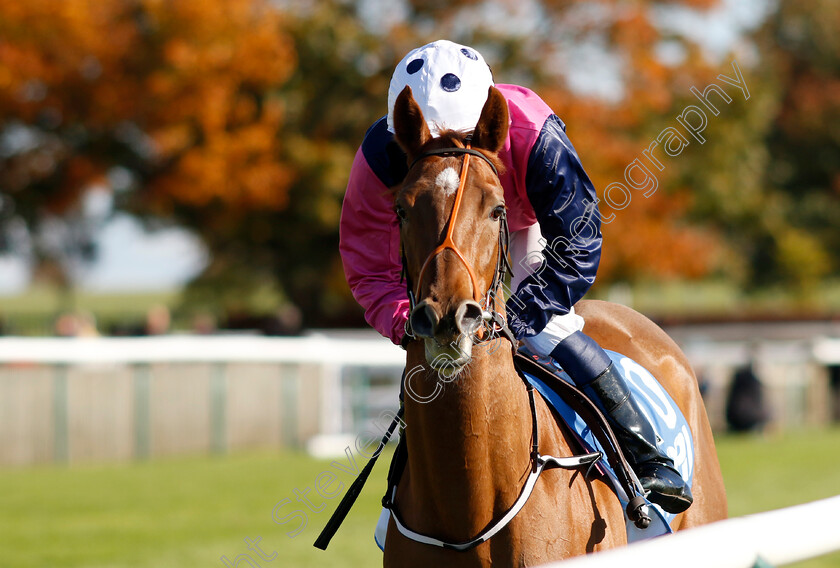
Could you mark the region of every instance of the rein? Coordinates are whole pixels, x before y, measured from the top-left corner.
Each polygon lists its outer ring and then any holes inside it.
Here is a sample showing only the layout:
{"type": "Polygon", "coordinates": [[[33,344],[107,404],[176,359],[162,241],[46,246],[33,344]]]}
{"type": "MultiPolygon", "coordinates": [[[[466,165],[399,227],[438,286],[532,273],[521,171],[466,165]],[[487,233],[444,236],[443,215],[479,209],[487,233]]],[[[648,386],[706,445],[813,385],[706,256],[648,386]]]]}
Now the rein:
{"type": "MultiPolygon", "coordinates": [[[[490,165],[498,178],[498,170],[491,160],[482,153],[472,149],[468,141],[465,148],[451,147],[432,150],[419,155],[409,166],[409,170],[422,160],[434,156],[451,156],[464,155],[459,182],[444,239],[427,257],[420,271],[415,289],[408,274],[406,259],[403,252],[403,277],[406,282],[411,314],[417,305],[416,298],[419,294],[425,272],[433,259],[445,250],[451,250],[466,268],[472,284],[474,300],[482,304],[484,327],[479,330],[476,344],[502,335],[509,340],[515,355],[517,342],[504,317],[496,310],[498,290],[510,268],[508,253],[510,235],[505,212],[499,219],[498,254],[495,271],[491,284],[482,300],[474,271],[453,240],[454,227],[459,213],[466,182],[471,157],[476,156],[490,165]]],[[[405,525],[396,507],[396,493],[401,471],[395,475],[389,473],[388,488],[382,502],[384,508],[390,511],[397,529],[404,537],[419,543],[459,551],[467,551],[485,542],[504,529],[526,504],[543,470],[554,468],[574,469],[586,466],[592,467],[603,455],[599,452],[569,457],[557,457],[540,454],[538,424],[535,402],[534,387],[523,378],[528,392],[532,426],[531,438],[532,444],[530,455],[531,471],[516,500],[503,515],[489,524],[472,539],[462,542],[449,542],[413,531],[405,525]]],[[[406,336],[414,339],[409,318],[406,322],[406,336]]]]}
{"type": "MultiPolygon", "coordinates": [[[[490,166],[498,178],[498,171],[494,163],[484,154],[471,148],[469,142],[463,147],[446,147],[425,152],[416,157],[409,166],[409,170],[425,158],[436,156],[464,156],[454,203],[447,226],[447,230],[443,240],[427,257],[420,271],[415,289],[408,274],[404,252],[402,256],[403,271],[402,276],[406,282],[410,314],[414,311],[425,273],[432,260],[439,254],[448,249],[461,261],[467,271],[473,288],[473,299],[482,306],[484,326],[478,336],[476,344],[503,335],[515,346],[516,342],[503,317],[495,310],[498,290],[510,268],[508,252],[510,238],[506,212],[499,217],[500,227],[498,242],[498,255],[493,279],[484,297],[480,295],[476,277],[473,269],[453,240],[454,229],[463,197],[471,157],[475,156],[483,160],[490,166]]],[[[415,338],[409,319],[405,323],[406,337],[415,338]]]]}
{"type": "MultiPolygon", "coordinates": [[[[520,373],[528,394],[532,425],[530,461],[531,471],[516,500],[502,516],[491,522],[472,539],[462,542],[448,542],[413,531],[405,525],[396,507],[396,490],[405,461],[397,463],[398,451],[388,476],[388,488],[382,502],[383,507],[389,511],[397,529],[404,537],[419,543],[459,551],[469,550],[488,540],[505,528],[526,504],[543,470],[555,468],[574,469],[586,466],[590,468],[603,457],[601,452],[568,457],[557,457],[540,454],[538,424],[533,385],[520,373]]],[[[471,157],[476,156],[489,164],[498,177],[497,168],[487,156],[471,148],[468,142],[465,148],[453,147],[432,150],[420,155],[410,164],[409,170],[420,161],[431,156],[464,156],[459,183],[444,239],[426,259],[419,274],[416,292],[409,276],[404,251],[402,255],[403,270],[402,276],[406,283],[411,313],[417,305],[416,299],[426,268],[436,256],[446,250],[451,250],[467,269],[473,288],[473,295],[476,302],[482,303],[473,269],[452,239],[464,191],[471,157]]],[[[499,219],[498,254],[494,276],[482,304],[484,327],[480,328],[475,344],[502,336],[510,341],[515,361],[523,361],[527,364],[534,364],[516,353],[517,342],[504,317],[496,309],[499,289],[511,267],[508,260],[509,230],[504,212],[499,219]]],[[[351,486],[316,541],[314,545],[324,551],[361,491],[377,458],[395,430],[404,410],[402,406],[383,438],[377,451],[351,486]]],[[[628,516],[640,525],[650,522],[643,509],[645,501],[638,494],[628,465],[624,461],[625,481],[629,495],[637,495],[627,507],[628,516]]],[[[623,455],[607,450],[607,455],[616,462],[623,461],[623,455]]],[[[406,338],[415,339],[408,318],[406,322],[406,338]]],[[[596,408],[593,412],[602,422],[589,422],[606,425],[606,421],[596,408]]],[[[614,437],[607,440],[618,447],[614,437]]]]}

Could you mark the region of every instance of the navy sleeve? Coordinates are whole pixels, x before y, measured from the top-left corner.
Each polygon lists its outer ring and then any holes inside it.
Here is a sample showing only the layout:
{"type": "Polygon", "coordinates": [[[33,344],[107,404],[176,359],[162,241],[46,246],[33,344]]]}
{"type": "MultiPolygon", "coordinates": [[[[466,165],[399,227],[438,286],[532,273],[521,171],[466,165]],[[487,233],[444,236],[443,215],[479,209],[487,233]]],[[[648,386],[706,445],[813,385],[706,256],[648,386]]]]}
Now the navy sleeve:
{"type": "Polygon", "coordinates": [[[568,313],[570,307],[583,297],[594,282],[600,259],[602,237],[595,190],[566,134],[562,121],[555,115],[551,115],[546,121],[530,154],[526,174],[526,192],[534,210],[546,243],[540,268],[524,279],[508,304],[508,319],[516,338],[533,336],[542,331],[552,315],[568,313]]]}
{"type": "Polygon", "coordinates": [[[394,138],[393,134],[387,131],[387,118],[383,116],[368,129],[362,144],[362,151],[366,160],[373,171],[386,187],[393,187],[403,180],[407,172],[407,161],[405,153],[401,150],[394,138]]]}

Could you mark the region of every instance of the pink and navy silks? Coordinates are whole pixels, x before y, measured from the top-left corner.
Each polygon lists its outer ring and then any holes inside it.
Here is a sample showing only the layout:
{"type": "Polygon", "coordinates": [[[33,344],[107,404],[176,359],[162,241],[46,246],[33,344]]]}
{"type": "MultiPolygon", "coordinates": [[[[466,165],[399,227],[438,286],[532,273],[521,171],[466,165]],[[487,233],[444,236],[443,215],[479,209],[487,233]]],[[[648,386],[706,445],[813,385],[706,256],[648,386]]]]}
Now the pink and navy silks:
{"type": "MultiPolygon", "coordinates": [[[[594,281],[600,258],[601,235],[595,190],[565,132],[565,125],[535,93],[523,87],[499,84],[495,87],[508,99],[510,126],[507,142],[499,155],[507,171],[501,176],[511,233],[538,223],[546,244],[541,267],[522,281],[507,305],[508,322],[517,338],[533,336],[542,331],[551,315],[568,313],[570,307],[584,295],[594,281]]],[[[364,309],[367,322],[397,345],[401,342],[408,313],[408,303],[405,285],[400,276],[401,264],[399,227],[393,208],[394,198],[391,189],[403,180],[407,170],[406,157],[394,140],[383,117],[369,129],[353,163],[342,210],[340,225],[340,248],[347,280],[355,298],[364,309]]]]}

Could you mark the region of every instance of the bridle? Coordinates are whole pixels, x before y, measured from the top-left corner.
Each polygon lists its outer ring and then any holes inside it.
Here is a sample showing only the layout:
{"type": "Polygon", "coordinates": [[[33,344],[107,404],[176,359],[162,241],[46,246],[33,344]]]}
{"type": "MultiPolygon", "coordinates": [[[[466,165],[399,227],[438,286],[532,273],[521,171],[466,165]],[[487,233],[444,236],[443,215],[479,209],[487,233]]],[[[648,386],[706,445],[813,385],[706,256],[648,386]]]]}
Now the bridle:
{"type": "MultiPolygon", "coordinates": [[[[497,310],[497,294],[510,268],[508,253],[510,236],[507,222],[506,211],[499,216],[498,253],[494,275],[490,285],[482,298],[473,268],[453,240],[454,229],[460,208],[469,171],[470,159],[473,155],[485,161],[492,169],[495,175],[499,176],[496,166],[485,154],[471,148],[469,140],[464,147],[448,147],[430,150],[419,155],[408,166],[409,171],[419,162],[429,157],[438,156],[464,156],[453,206],[447,225],[446,233],[442,241],[429,255],[424,262],[418,276],[416,290],[411,281],[404,252],[401,253],[403,267],[402,276],[406,283],[410,314],[414,311],[426,270],[436,256],[446,250],[450,250],[461,262],[468,272],[473,290],[473,299],[481,305],[483,316],[483,325],[478,331],[475,343],[483,342],[502,335],[510,339],[512,344],[516,344],[503,316],[497,310]]],[[[409,318],[405,325],[406,337],[415,338],[409,318]]]]}
{"type": "MultiPolygon", "coordinates": [[[[498,254],[494,277],[482,301],[473,269],[452,239],[464,191],[471,156],[475,156],[487,162],[498,177],[497,168],[487,156],[471,148],[468,141],[465,147],[450,147],[427,151],[415,158],[409,166],[409,170],[422,160],[434,156],[464,156],[459,183],[444,239],[427,257],[420,271],[416,292],[408,273],[405,255],[402,251],[402,276],[406,283],[411,313],[417,305],[416,299],[425,271],[433,258],[445,250],[451,250],[467,269],[472,285],[474,299],[482,305],[484,326],[478,330],[478,337],[473,340],[477,343],[502,336],[511,342],[514,356],[529,365],[538,365],[516,352],[517,343],[503,316],[496,309],[497,294],[510,267],[508,257],[509,231],[504,212],[499,219],[498,254]]],[[[450,542],[414,531],[407,527],[396,506],[397,487],[404,462],[396,467],[393,461],[388,477],[388,488],[382,502],[383,507],[389,511],[397,529],[404,537],[415,542],[456,551],[467,551],[485,542],[503,530],[526,504],[542,472],[552,468],[575,469],[586,467],[590,469],[603,457],[601,451],[567,458],[546,455],[539,453],[539,436],[534,387],[521,372],[517,370],[526,386],[531,417],[531,433],[530,472],[516,500],[503,514],[492,521],[471,539],[460,542],[450,542]]],[[[358,496],[377,458],[403,416],[404,406],[401,405],[378,449],[348,491],[316,541],[314,546],[324,550],[358,496]]],[[[634,494],[627,507],[628,516],[642,529],[651,522],[643,508],[646,502],[638,491],[632,490],[627,495],[634,494]]],[[[406,323],[406,337],[414,339],[409,318],[406,323]]],[[[628,487],[642,488],[634,478],[627,481],[628,487]]],[[[617,441],[612,437],[608,443],[617,448],[617,441]]],[[[589,402],[595,414],[599,412],[593,403],[589,402]]],[[[569,384],[566,389],[575,389],[569,384]]],[[[581,394],[580,399],[588,400],[581,394]]],[[[628,464],[626,471],[631,471],[628,464]]]]}

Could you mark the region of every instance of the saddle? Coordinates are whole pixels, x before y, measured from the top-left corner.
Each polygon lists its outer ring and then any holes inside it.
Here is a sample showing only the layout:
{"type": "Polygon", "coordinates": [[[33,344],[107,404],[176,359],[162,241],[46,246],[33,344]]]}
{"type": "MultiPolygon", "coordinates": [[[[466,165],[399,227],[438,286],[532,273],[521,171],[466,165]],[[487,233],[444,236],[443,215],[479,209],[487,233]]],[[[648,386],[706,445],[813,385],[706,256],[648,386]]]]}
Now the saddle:
{"type": "MultiPolygon", "coordinates": [[[[654,427],[658,444],[674,462],[675,467],[690,486],[693,480],[694,468],[694,443],[688,423],[678,406],[656,378],[644,367],[632,359],[614,351],[606,350],[615,367],[625,380],[643,412],[654,427]]],[[[571,377],[552,361],[552,368],[548,369],[542,364],[518,355],[515,359],[517,368],[524,379],[534,386],[558,417],[563,420],[573,433],[584,451],[602,451],[609,458],[609,453],[603,444],[604,433],[597,433],[599,429],[610,430],[609,424],[603,420],[603,415],[587,415],[586,410],[575,401],[579,396],[587,397],[573,385],[571,377]]],[[[617,472],[614,459],[603,459],[598,462],[597,467],[612,483],[613,488],[620,501],[626,505],[629,499],[624,493],[622,479],[628,475],[635,480],[635,475],[625,460],[619,461],[617,472]],[[626,468],[629,472],[620,471],[626,468]]],[[[664,525],[658,534],[671,533],[670,522],[677,516],[661,509],[658,505],[649,503],[654,521],[661,520],[664,525]]],[[[636,531],[633,523],[627,523],[629,542],[657,536],[652,530],[636,531]]]]}
{"type": "MultiPolygon", "coordinates": [[[[579,465],[593,467],[609,481],[624,510],[628,543],[672,532],[669,523],[674,517],[646,499],[636,476],[624,455],[603,413],[572,381],[564,371],[555,365],[551,368],[520,353],[514,353],[514,362],[518,373],[530,391],[536,390],[552,409],[556,418],[564,421],[586,455],[578,456],[579,465]]],[[[666,452],[690,485],[693,475],[693,441],[686,421],[676,404],[653,376],[643,367],[631,359],[615,352],[606,351],[639,400],[643,410],[653,424],[666,452]]],[[[358,496],[378,456],[393,434],[403,414],[401,407],[377,451],[351,486],[315,543],[316,548],[325,549],[358,496]]],[[[384,551],[385,535],[392,513],[393,497],[407,461],[405,436],[403,432],[391,463],[388,475],[388,488],[383,499],[383,510],[375,530],[375,542],[384,551]]]]}

